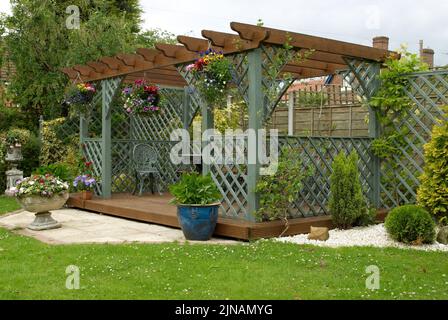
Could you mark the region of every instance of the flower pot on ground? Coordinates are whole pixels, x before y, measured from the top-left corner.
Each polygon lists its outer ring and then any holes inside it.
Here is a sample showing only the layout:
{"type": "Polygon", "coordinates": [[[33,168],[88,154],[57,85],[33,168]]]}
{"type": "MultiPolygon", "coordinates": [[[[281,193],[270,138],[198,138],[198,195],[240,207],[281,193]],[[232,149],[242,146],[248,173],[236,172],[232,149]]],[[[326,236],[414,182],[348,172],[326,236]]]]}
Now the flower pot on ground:
{"type": "Polygon", "coordinates": [[[93,192],[91,191],[83,191],[79,194],[81,194],[81,199],[85,201],[88,200],[92,200],[93,196],[93,192]]]}
{"type": "Polygon", "coordinates": [[[39,231],[60,228],[62,225],[52,218],[50,211],[62,208],[65,204],[69,197],[68,188],[69,190],[69,185],[65,182],[51,175],[36,175],[19,181],[14,191],[20,204],[21,204],[24,210],[35,213],[35,220],[27,227],[31,230],[39,231]]]}
{"type": "Polygon", "coordinates": [[[96,179],[89,174],[84,174],[75,178],[73,182],[73,188],[79,193],[82,200],[91,200],[93,196],[93,190],[96,184],[96,179]]]}
{"type": "Polygon", "coordinates": [[[201,176],[194,172],[189,174],[184,174],[181,179],[177,184],[170,186],[170,191],[175,198],[171,201],[178,206],[177,212],[179,223],[186,239],[196,241],[206,241],[210,239],[214,232],[218,218],[218,212],[221,201],[221,194],[219,190],[210,175],[206,176],[201,176]]]}

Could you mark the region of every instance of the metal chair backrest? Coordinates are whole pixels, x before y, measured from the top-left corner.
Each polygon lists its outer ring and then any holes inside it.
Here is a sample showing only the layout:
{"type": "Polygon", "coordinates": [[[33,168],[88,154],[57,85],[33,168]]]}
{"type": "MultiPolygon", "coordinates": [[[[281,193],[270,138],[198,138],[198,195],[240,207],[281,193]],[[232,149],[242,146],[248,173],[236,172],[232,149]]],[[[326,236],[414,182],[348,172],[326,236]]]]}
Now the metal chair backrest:
{"type": "Polygon", "coordinates": [[[133,159],[134,165],[136,170],[141,171],[152,171],[156,170],[156,165],[158,158],[158,154],[155,148],[147,144],[139,144],[134,147],[133,152],[133,159]]]}

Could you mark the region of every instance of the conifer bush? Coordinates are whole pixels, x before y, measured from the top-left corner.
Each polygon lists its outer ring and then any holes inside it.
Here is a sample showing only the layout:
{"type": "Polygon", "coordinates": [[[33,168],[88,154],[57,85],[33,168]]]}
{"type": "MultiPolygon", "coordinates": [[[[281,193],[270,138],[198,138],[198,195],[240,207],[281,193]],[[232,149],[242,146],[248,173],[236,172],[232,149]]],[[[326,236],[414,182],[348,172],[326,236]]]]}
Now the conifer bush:
{"type": "Polygon", "coordinates": [[[329,206],[333,222],[336,227],[342,229],[348,229],[355,226],[372,224],[375,220],[375,212],[368,209],[365,199],[363,195],[362,188],[359,178],[358,161],[358,156],[356,152],[352,152],[348,157],[342,151],[335,159],[332,164],[333,172],[330,178],[331,190],[331,194],[329,202],[329,206]]]}
{"type": "Polygon", "coordinates": [[[425,208],[438,219],[443,219],[444,217],[448,217],[448,121],[443,121],[441,126],[435,126],[433,130],[431,141],[424,146],[425,156],[425,165],[424,174],[420,177],[421,185],[418,191],[418,203],[425,208]]]}
{"type": "Polygon", "coordinates": [[[430,244],[434,242],[436,234],[435,231],[435,224],[430,214],[423,208],[413,205],[408,205],[396,208],[391,211],[386,219],[385,224],[386,229],[389,234],[394,240],[408,244],[418,245],[425,244],[430,244]]]}

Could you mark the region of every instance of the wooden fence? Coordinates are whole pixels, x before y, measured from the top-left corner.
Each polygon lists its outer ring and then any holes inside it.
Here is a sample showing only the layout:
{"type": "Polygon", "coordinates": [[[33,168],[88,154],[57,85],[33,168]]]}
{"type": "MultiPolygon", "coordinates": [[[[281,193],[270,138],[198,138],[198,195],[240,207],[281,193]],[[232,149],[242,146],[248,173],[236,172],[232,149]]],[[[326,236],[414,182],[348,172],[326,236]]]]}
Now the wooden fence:
{"type": "Polygon", "coordinates": [[[347,87],[331,85],[329,86],[319,86],[315,85],[301,89],[297,91],[289,93],[282,101],[272,115],[268,128],[278,129],[280,133],[298,136],[320,136],[343,137],[368,137],[368,108],[362,105],[356,95],[347,87]]]}

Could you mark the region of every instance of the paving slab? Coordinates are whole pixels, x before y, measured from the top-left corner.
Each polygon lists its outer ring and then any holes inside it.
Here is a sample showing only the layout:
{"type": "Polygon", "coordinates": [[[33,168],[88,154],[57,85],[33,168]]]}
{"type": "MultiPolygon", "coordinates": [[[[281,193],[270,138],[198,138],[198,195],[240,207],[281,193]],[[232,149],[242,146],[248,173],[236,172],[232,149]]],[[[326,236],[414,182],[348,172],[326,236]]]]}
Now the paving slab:
{"type": "MultiPolygon", "coordinates": [[[[0,217],[0,226],[26,236],[32,237],[42,242],[50,244],[112,244],[135,243],[170,243],[174,242],[187,243],[181,230],[167,227],[123,219],[118,218],[75,209],[62,209],[60,210],[52,211],[52,217],[62,224],[62,228],[58,229],[42,231],[33,231],[26,228],[34,219],[34,214],[26,211],[12,213],[0,217]]],[[[218,238],[214,238],[206,242],[187,241],[190,243],[209,244],[236,244],[242,242],[226,239],[218,238]]]]}

